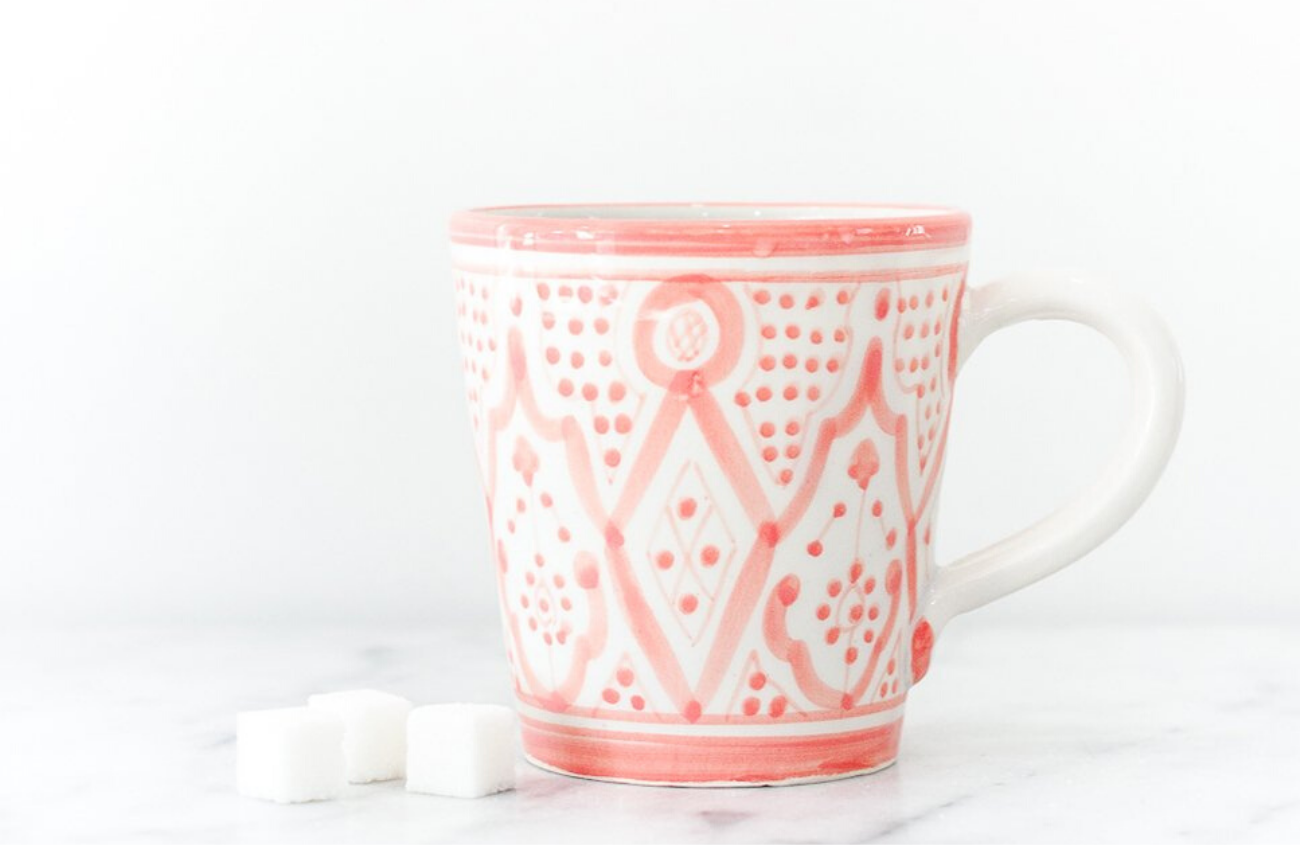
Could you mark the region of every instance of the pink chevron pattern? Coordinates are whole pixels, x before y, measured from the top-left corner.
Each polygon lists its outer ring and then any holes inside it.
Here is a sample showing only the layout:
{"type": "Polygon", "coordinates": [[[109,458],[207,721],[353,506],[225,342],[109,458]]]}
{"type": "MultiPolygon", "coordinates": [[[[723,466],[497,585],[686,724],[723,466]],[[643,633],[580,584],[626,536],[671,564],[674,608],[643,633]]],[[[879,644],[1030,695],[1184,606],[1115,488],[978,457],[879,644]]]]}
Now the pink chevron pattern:
{"type": "MultiPolygon", "coordinates": [[[[463,262],[455,281],[468,396],[485,487],[509,655],[531,755],[546,766],[617,779],[698,782],[718,764],[686,752],[637,756],[646,735],[675,746],[712,736],[751,750],[765,742],[824,756],[842,733],[845,756],[826,776],[886,765],[896,748],[898,719],[909,687],[925,671],[934,634],[922,615],[931,564],[933,521],[957,360],[956,339],[966,266],[913,259],[858,274],[706,272],[644,278],[555,270],[528,270],[463,262]]],[[[770,779],[817,777],[817,767],[800,757],[770,779]]]]}

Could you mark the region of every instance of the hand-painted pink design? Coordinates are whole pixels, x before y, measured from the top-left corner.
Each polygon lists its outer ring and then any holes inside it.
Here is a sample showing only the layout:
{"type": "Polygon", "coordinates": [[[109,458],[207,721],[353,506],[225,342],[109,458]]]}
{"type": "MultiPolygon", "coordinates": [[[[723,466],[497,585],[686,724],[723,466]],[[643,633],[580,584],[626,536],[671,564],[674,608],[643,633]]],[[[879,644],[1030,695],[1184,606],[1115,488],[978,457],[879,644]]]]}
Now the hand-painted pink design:
{"type": "MultiPolygon", "coordinates": [[[[899,388],[912,402],[897,414],[882,403],[875,415],[883,430],[893,424],[898,495],[907,521],[906,548],[908,620],[914,619],[917,609],[918,524],[927,509],[940,477],[949,416],[949,397],[957,366],[956,319],[964,287],[964,274],[956,284],[942,276],[899,284],[892,294],[898,316],[893,326],[893,370],[899,388]]],[[[889,311],[889,287],[877,293],[876,318],[883,322],[889,320],[880,313],[889,311]]],[[[929,545],[932,531],[927,526],[921,539],[929,545]]]]}
{"type": "Polygon", "coordinates": [[[898,614],[902,571],[898,560],[892,560],[886,571],[883,587],[888,610],[881,617],[879,604],[869,604],[877,587],[875,576],[861,579],[862,561],[855,559],[846,582],[834,578],[826,587],[826,598],[837,603],[834,609],[827,600],[815,605],[817,620],[826,622],[824,640],[828,646],[839,646],[843,653],[844,674],[832,684],[818,674],[816,659],[808,641],[789,636],[787,616],[790,607],[800,598],[802,583],[797,575],[787,575],[769,597],[764,620],[765,637],[772,653],[791,664],[799,689],[820,707],[850,710],[865,696],[886,699],[899,693],[896,660],[889,656],[882,675],[880,666],[887,644],[891,645],[898,614]],[[879,688],[873,683],[880,678],[879,688]]]}
{"type": "Polygon", "coordinates": [[[521,476],[525,485],[531,487],[533,478],[539,466],[539,459],[536,452],[522,436],[517,439],[512,462],[512,466],[521,476]]]}
{"type": "Polygon", "coordinates": [[[626,444],[635,427],[639,425],[645,398],[636,391],[619,364],[616,320],[623,293],[623,285],[612,283],[539,281],[532,285],[530,306],[537,309],[541,332],[540,367],[546,377],[544,384],[583,425],[600,478],[611,484],[625,465],[626,444]]]}
{"type": "Polygon", "coordinates": [[[647,553],[647,569],[653,573],[661,591],[673,610],[677,622],[692,642],[698,641],[713,614],[736,551],[736,539],[715,504],[713,494],[695,462],[688,462],[681,469],[662,510],[647,553]]]}
{"type": "MultiPolygon", "coordinates": [[[[944,378],[942,372],[948,356],[946,330],[950,323],[949,306],[954,294],[947,280],[924,280],[907,284],[905,294],[900,287],[894,298],[898,316],[894,324],[894,347],[893,367],[898,383],[904,392],[914,398],[911,416],[912,429],[916,447],[914,452],[918,473],[923,473],[942,436],[941,427],[946,418],[950,379],[944,378]]],[[[889,288],[884,288],[878,296],[886,295],[889,288]]]]}
{"type": "Polygon", "coordinates": [[[459,272],[454,279],[459,335],[465,379],[466,395],[481,460],[483,453],[482,429],[487,390],[492,378],[498,342],[494,314],[493,283],[486,279],[475,279],[459,272]]]}
{"type": "MultiPolygon", "coordinates": [[[[762,289],[690,275],[658,283],[641,298],[620,345],[613,340],[629,284],[530,282],[532,301],[509,307],[516,321],[535,307],[540,345],[530,354],[519,325],[509,331],[500,402],[490,415],[486,470],[516,676],[522,698],[548,710],[586,707],[602,718],[668,718],[702,724],[718,718],[811,718],[800,702],[843,713],[858,713],[867,701],[883,705],[905,691],[903,661],[916,677],[916,650],[902,651],[916,608],[918,542],[930,543],[929,526],[922,528],[942,460],[947,392],[954,360],[951,326],[961,290],[915,280],[866,286],[767,283],[762,289]],[[734,684],[736,650],[761,603],[764,643],[791,671],[796,689],[784,690],[769,671],[762,672],[770,698],[748,695],[715,703],[721,684],[734,684]],[[627,655],[603,686],[587,680],[588,666],[605,648],[609,593],[648,673],[633,671],[627,655]],[[829,469],[857,493],[833,504],[819,533],[807,538],[805,520],[829,469]],[[704,438],[711,467],[706,473],[692,461],[665,463],[688,416],[704,438]],[[624,534],[633,515],[647,506],[660,512],[647,546],[629,547],[624,534]],[[858,295],[881,326],[861,333],[865,346],[854,354],[848,316],[858,295]],[[796,545],[808,567],[769,583],[776,551],[796,545]],[[895,314],[913,313],[929,346],[929,364],[910,365],[920,328],[899,328],[895,314]],[[732,524],[712,505],[720,485],[748,524],[732,524]],[[665,625],[678,627],[697,652],[689,672],[665,625]],[[644,501],[659,472],[677,473],[666,500],[644,501]],[[825,553],[836,530],[853,538],[833,546],[857,550],[847,558],[825,553]],[[755,308],[758,338],[748,337],[741,301],[755,308]],[[719,399],[715,389],[743,373],[742,389],[719,399]],[[661,591],[671,614],[652,610],[646,590],[661,591]],[[507,560],[508,546],[535,549],[531,561],[507,560]],[[533,392],[540,387],[558,418],[544,414],[533,392]],[[498,473],[497,449],[509,449],[509,472],[498,473]],[[763,415],[779,399],[787,409],[780,418],[763,415]],[[887,468],[897,489],[876,491],[887,468]],[[599,375],[578,377],[594,358],[599,375]],[[619,361],[635,366],[638,378],[627,378],[619,361]],[[640,691],[618,683],[630,671],[640,691]],[[904,396],[905,410],[894,411],[894,394],[904,396]],[[764,382],[782,372],[791,384],[764,382]],[[537,355],[539,373],[529,373],[531,355],[537,355]],[[525,524],[536,536],[519,540],[525,524]],[[603,493],[617,474],[621,485],[603,493]]],[[[461,320],[478,320],[471,307],[461,320]]]]}
{"type": "Polygon", "coordinates": [[[811,417],[827,402],[841,378],[853,331],[847,322],[853,297],[854,285],[815,285],[790,283],[751,285],[747,291],[759,328],[758,349],[749,378],[730,400],[743,411],[755,449],[766,472],[781,488],[791,484],[805,447],[811,417]]]}
{"type": "Polygon", "coordinates": [[[912,682],[915,683],[920,681],[928,671],[932,649],[934,644],[934,632],[929,622],[923,618],[915,627],[912,635],[911,650],[912,682]]]}
{"type": "MultiPolygon", "coordinates": [[[[886,699],[899,693],[895,635],[900,606],[903,566],[898,553],[899,533],[894,509],[870,491],[882,463],[873,439],[864,437],[849,453],[846,473],[857,489],[857,502],[835,501],[817,534],[804,549],[810,563],[819,564],[809,570],[809,576],[837,567],[823,584],[810,585],[810,592],[805,592],[804,579],[795,574],[787,575],[769,596],[764,617],[764,634],[771,652],[790,663],[801,690],[820,707],[850,709],[861,699],[886,699]],[[827,678],[824,661],[820,673],[816,653],[829,648],[837,653],[839,670],[827,678]],[[791,608],[803,596],[801,617],[796,623],[790,619],[791,608]]],[[[871,342],[863,370],[872,389],[865,398],[872,403],[881,403],[879,341],[871,342]]]]}
{"type": "Polygon", "coordinates": [[[698,307],[684,307],[677,310],[671,319],[667,321],[668,329],[667,339],[671,358],[681,365],[689,365],[700,357],[709,339],[710,327],[698,307]]]}
{"type": "Polygon", "coordinates": [[[600,691],[600,706],[593,708],[593,715],[620,710],[629,715],[642,715],[657,719],[658,710],[652,697],[640,680],[632,657],[625,653],[614,670],[607,678],[600,691]]]}
{"type": "MultiPolygon", "coordinates": [[[[549,710],[569,709],[585,681],[588,664],[604,650],[608,621],[605,597],[600,587],[602,566],[594,551],[603,539],[582,516],[583,502],[574,500],[569,471],[583,464],[586,454],[569,445],[570,464],[551,466],[543,461],[529,436],[516,435],[511,443],[508,470],[498,473],[498,442],[509,437],[507,427],[521,417],[538,440],[572,443],[575,438],[573,421],[553,421],[542,415],[532,394],[517,329],[508,336],[509,377],[501,404],[489,414],[486,475],[490,520],[497,543],[498,582],[518,694],[549,710]],[[532,555],[512,558],[506,544],[532,549],[532,555]]],[[[589,466],[586,496],[594,500],[589,466]]]]}
{"type": "Polygon", "coordinates": [[[860,489],[865,492],[871,480],[879,469],[880,463],[879,454],[872,439],[868,438],[861,441],[853,453],[853,459],[848,469],[848,474],[857,484],[860,489]]]}
{"type": "MultiPolygon", "coordinates": [[[[852,452],[847,472],[861,490],[855,544],[857,553],[849,567],[848,579],[833,577],[826,586],[827,598],[836,600],[835,607],[805,597],[804,612],[811,612],[825,624],[824,644],[836,648],[845,638],[843,657],[846,668],[842,677],[831,681],[819,674],[810,638],[791,635],[790,609],[803,593],[803,580],[797,575],[786,576],[768,596],[763,631],[773,653],[789,662],[802,691],[821,706],[850,709],[863,697],[885,699],[900,692],[898,622],[905,584],[907,625],[915,614],[917,589],[917,524],[927,509],[938,480],[945,432],[934,419],[935,430],[940,434],[928,473],[924,437],[912,448],[908,416],[891,410],[883,381],[885,352],[879,337],[870,340],[861,370],[868,389],[862,396],[881,435],[893,441],[896,494],[875,499],[871,506],[871,517],[880,521],[884,547],[874,560],[864,551],[862,519],[871,481],[881,467],[880,453],[872,440],[863,439],[852,452]],[[866,570],[884,565],[884,583],[887,607],[869,603],[868,585],[876,586],[878,576],[864,575],[866,570]],[[902,526],[890,527],[885,521],[891,518],[891,506],[895,499],[902,512],[902,526]],[[903,558],[895,557],[902,527],[903,558]],[[922,487],[919,498],[912,497],[914,483],[922,487]],[[862,669],[857,674],[853,667],[865,656],[862,669]]],[[[822,556],[828,526],[848,509],[837,503],[830,522],[805,550],[811,560],[822,556]]],[[[882,322],[889,317],[887,288],[877,294],[875,314],[882,322]]],[[[918,390],[903,381],[904,395],[924,394],[924,385],[918,390]]],[[[931,534],[927,527],[923,538],[928,544],[931,534]]]]}
{"type": "Polygon", "coordinates": [[[765,670],[757,651],[751,651],[739,674],[739,678],[729,699],[726,711],[733,719],[743,722],[765,717],[772,721],[784,719],[797,719],[805,715],[795,699],[765,670]]]}

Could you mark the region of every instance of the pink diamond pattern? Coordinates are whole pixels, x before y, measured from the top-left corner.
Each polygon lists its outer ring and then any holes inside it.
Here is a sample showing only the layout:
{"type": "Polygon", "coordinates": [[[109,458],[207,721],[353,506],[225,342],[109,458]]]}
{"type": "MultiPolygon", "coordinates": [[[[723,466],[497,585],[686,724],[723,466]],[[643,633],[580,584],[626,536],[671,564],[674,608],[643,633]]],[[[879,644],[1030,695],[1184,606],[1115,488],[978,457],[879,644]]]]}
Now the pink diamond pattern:
{"type": "Polygon", "coordinates": [[[737,553],[736,540],[714,503],[714,498],[697,465],[693,461],[684,467],[674,485],[652,535],[649,566],[665,598],[671,603],[675,618],[692,642],[698,641],[718,605],[723,583],[737,553]]]}

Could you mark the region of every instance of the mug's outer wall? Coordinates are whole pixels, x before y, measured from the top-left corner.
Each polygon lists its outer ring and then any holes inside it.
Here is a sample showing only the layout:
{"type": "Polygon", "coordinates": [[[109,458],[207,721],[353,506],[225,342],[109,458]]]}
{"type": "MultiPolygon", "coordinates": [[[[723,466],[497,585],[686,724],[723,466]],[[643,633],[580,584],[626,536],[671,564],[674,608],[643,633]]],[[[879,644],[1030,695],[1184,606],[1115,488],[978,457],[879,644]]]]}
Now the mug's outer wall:
{"type": "Polygon", "coordinates": [[[958,353],[954,343],[967,270],[965,243],[852,255],[695,257],[573,255],[456,245],[454,282],[469,405],[484,482],[507,642],[528,753],[542,765],[594,777],[662,783],[764,783],[840,776],[878,768],[894,759],[906,692],[926,670],[934,632],[922,616],[933,566],[934,518],[958,353]]]}

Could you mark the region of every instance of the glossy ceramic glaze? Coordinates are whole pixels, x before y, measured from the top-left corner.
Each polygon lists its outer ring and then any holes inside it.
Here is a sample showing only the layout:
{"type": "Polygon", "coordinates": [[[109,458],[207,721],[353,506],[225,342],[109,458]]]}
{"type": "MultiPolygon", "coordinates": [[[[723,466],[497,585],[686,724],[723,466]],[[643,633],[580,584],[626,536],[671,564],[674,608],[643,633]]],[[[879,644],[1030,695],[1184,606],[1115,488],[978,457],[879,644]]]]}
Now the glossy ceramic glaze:
{"type": "Polygon", "coordinates": [[[558,206],[465,212],[451,224],[458,314],[470,410],[486,494],[507,642],[528,756],[546,768],[603,779],[688,785],[781,783],[826,779],[872,771],[895,760],[907,690],[925,674],[936,633],[948,618],[1041,577],[1077,558],[1115,529],[1140,503],[1168,458],[1181,413],[1181,379],[1174,349],[1158,319],[1113,289],[1063,278],[1019,279],[972,291],[966,288],[968,216],[946,209],[860,206],[558,206]],[[999,546],[940,570],[933,559],[937,502],[954,382],[961,363],[982,337],[1003,324],[1034,317],[1063,317],[1089,323],[1113,338],[1130,363],[1137,398],[1135,420],[1117,461],[1078,503],[999,546]]]}

